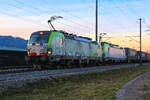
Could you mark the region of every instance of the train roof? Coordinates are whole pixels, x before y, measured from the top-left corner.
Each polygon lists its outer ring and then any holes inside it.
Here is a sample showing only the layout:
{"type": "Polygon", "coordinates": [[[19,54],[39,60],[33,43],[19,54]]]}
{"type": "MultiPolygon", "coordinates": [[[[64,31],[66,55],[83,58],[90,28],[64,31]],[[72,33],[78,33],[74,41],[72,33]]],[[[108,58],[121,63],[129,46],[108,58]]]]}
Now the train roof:
{"type": "Polygon", "coordinates": [[[92,41],[92,39],[88,37],[78,36],[75,34],[66,32],[62,30],[50,30],[52,31],[46,30],[40,30],[42,31],[37,31],[32,33],[32,35],[35,34],[40,34],[40,32],[44,32],[44,34],[50,34],[52,32],[62,32],[60,33],[64,34],[65,37],[71,39],[77,40],[85,42],[86,42],[90,43],[88,42],[94,43],[98,44],[97,43],[96,41],[92,41]]]}
{"type": "Polygon", "coordinates": [[[102,42],[102,45],[107,44],[109,44],[109,46],[115,48],[123,49],[125,48],[118,46],[120,45],[116,45],[111,43],[106,42],[102,42]]]}
{"type": "Polygon", "coordinates": [[[78,36],[75,34],[66,32],[62,30],[54,30],[57,32],[62,32],[60,33],[64,34],[65,37],[71,39],[77,40],[85,42],[92,42],[92,39],[88,37],[78,36]]]}
{"type": "MultiPolygon", "coordinates": [[[[146,53],[148,52],[142,51],[140,52],[142,53],[146,53]]],[[[141,51],[136,51],[139,52],[141,51]]]]}
{"type": "Polygon", "coordinates": [[[44,30],[40,30],[42,31],[37,31],[32,33],[32,35],[36,35],[37,33],[37,35],[41,33],[39,32],[43,32],[45,34],[49,34],[53,31],[44,30]]]}
{"type": "Polygon", "coordinates": [[[106,42],[102,42],[102,44],[108,44],[112,47],[119,47],[119,45],[117,45],[110,43],[106,42]]]}
{"type": "Polygon", "coordinates": [[[92,39],[88,37],[78,36],[77,35],[72,33],[68,33],[62,30],[60,30],[56,32],[61,32],[62,33],[66,36],[70,36],[83,38],[90,40],[92,40],[92,39]]]}
{"type": "Polygon", "coordinates": [[[129,49],[134,51],[138,51],[135,49],[126,47],[125,49],[129,49]]]}

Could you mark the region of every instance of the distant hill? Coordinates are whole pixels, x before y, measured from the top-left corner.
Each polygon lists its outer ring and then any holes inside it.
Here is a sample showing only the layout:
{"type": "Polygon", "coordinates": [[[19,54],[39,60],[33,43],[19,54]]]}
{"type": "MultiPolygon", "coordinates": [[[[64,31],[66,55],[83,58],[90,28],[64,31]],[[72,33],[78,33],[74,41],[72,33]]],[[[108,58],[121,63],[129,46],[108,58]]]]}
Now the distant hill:
{"type": "Polygon", "coordinates": [[[8,48],[21,49],[25,49],[26,51],[27,47],[27,44],[28,40],[24,40],[23,38],[8,36],[0,36],[0,48],[8,48]]]}

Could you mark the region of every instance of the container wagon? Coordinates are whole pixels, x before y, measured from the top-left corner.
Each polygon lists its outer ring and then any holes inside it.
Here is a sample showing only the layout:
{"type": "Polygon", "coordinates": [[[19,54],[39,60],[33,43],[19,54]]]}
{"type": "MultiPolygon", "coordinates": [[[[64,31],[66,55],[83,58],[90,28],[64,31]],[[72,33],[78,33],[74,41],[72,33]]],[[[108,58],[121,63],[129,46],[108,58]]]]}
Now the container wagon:
{"type": "Polygon", "coordinates": [[[138,54],[136,50],[129,48],[125,48],[125,49],[127,60],[128,63],[133,62],[137,62],[137,54],[138,54]]]}

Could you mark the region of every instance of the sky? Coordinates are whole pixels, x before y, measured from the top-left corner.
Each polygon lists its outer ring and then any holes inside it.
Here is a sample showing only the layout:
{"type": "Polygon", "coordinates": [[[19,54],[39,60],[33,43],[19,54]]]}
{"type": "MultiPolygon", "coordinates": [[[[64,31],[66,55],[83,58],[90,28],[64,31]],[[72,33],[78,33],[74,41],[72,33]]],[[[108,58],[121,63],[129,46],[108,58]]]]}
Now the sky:
{"type": "MultiPolygon", "coordinates": [[[[59,19],[53,22],[56,29],[65,31],[79,35],[93,38],[95,41],[95,0],[0,0],[0,35],[10,35],[16,37],[20,37],[28,40],[32,32],[40,30],[47,30],[52,29],[48,26],[47,21],[50,17],[55,15],[64,17],[63,19],[59,19]]],[[[142,35],[143,45],[142,50],[150,52],[150,32],[145,30],[150,30],[150,15],[149,11],[150,7],[150,0],[100,0],[98,5],[99,9],[98,13],[99,17],[98,16],[99,22],[98,29],[99,29],[98,33],[108,33],[104,36],[103,41],[104,41],[119,45],[123,47],[128,47],[133,48],[139,50],[139,18],[142,18],[142,35]]]]}

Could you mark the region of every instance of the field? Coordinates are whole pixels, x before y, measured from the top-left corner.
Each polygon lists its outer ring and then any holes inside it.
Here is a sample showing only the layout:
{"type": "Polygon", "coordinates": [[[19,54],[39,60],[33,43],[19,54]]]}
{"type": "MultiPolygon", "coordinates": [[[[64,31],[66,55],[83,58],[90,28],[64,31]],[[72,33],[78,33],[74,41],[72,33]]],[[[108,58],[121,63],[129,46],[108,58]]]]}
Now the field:
{"type": "Polygon", "coordinates": [[[22,87],[9,87],[7,91],[0,91],[0,100],[115,100],[115,97],[116,93],[122,85],[136,77],[146,72],[150,71],[150,66],[140,66],[142,67],[132,68],[128,68],[124,69],[114,70],[98,73],[94,73],[90,74],[80,75],[65,77],[61,77],[57,79],[49,80],[41,80],[40,82],[32,83],[26,85],[22,87]]]}

